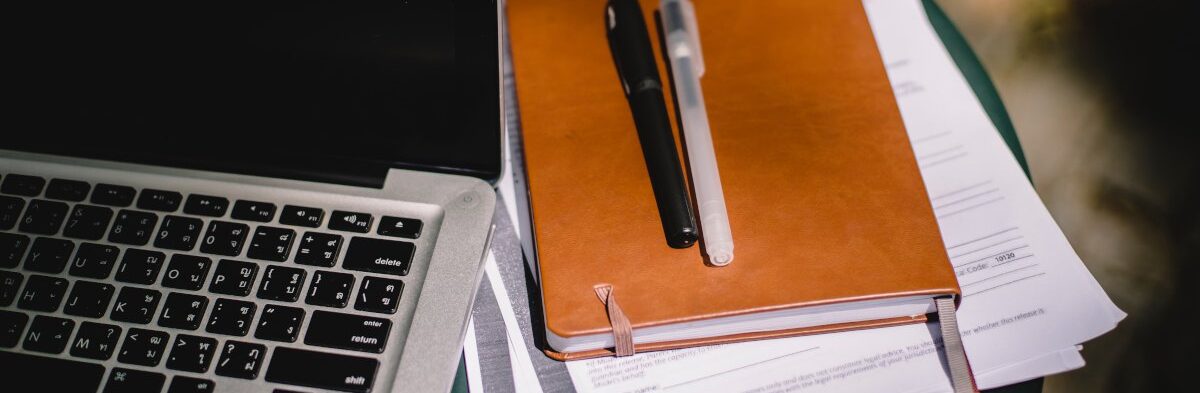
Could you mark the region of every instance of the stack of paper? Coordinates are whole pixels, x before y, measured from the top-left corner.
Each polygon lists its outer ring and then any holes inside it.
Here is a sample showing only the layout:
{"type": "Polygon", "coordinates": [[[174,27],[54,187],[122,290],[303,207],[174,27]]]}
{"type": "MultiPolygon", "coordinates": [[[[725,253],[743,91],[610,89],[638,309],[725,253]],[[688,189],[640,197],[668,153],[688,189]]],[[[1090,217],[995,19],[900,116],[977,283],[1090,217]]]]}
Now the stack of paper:
{"type": "MultiPolygon", "coordinates": [[[[1040,200],[929,24],[919,0],[865,0],[866,8],[939,223],[947,252],[957,272],[964,299],[958,313],[960,329],[974,373],[981,388],[991,388],[1081,367],[1080,344],[1114,328],[1125,315],[1114,305],[1076,255],[1040,200]]],[[[569,362],[566,366],[577,391],[631,392],[652,390],[741,392],[848,391],[936,392],[951,390],[939,353],[940,339],[936,326],[912,325],[898,327],[641,354],[625,358],[608,358],[569,362]]],[[[508,335],[516,340],[522,336],[515,323],[508,335]]],[[[528,372],[533,366],[513,365],[514,371],[528,372]]],[[[500,307],[511,304],[506,298],[500,307]]]]}

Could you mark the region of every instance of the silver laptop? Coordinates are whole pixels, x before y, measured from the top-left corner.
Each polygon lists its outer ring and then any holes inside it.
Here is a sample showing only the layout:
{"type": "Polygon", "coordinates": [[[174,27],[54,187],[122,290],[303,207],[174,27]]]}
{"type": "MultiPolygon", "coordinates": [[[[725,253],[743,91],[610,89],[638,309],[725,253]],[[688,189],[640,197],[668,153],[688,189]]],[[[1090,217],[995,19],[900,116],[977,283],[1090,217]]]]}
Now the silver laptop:
{"type": "Polygon", "coordinates": [[[445,1],[240,3],[223,5],[159,2],[145,4],[21,5],[5,13],[14,18],[2,38],[6,49],[0,146],[0,367],[9,391],[198,392],[300,391],[395,392],[448,391],[454,379],[467,320],[490,237],[495,195],[491,184],[503,170],[499,11],[495,1],[445,1]]]}

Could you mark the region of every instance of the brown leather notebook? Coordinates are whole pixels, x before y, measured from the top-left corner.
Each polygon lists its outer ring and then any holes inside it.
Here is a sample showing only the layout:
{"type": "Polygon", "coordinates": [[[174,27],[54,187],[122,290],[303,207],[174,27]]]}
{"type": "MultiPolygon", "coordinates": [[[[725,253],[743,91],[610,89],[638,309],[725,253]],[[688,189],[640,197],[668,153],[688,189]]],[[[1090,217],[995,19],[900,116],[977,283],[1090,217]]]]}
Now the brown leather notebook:
{"type": "MultiPolygon", "coordinates": [[[[636,351],[644,351],[919,322],[933,309],[932,297],[959,295],[959,289],[864,10],[859,1],[707,0],[695,4],[707,70],[702,82],[736,250],[736,260],[727,267],[707,266],[699,248],[673,249],[666,245],[632,116],[614,67],[605,33],[603,0],[510,0],[508,12],[545,320],[548,355],[563,360],[612,354],[613,338],[609,315],[593,287],[611,284],[613,297],[631,323],[636,351]]],[[[653,39],[657,1],[641,1],[653,39]]],[[[663,81],[669,76],[656,45],[663,81]]]]}

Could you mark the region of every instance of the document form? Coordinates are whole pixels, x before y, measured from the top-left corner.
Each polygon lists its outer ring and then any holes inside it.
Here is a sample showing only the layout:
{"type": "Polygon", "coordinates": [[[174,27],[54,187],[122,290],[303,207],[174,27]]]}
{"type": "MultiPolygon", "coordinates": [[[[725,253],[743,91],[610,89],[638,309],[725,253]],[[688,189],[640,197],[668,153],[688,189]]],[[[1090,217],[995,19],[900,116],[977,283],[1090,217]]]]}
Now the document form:
{"type": "MultiPolygon", "coordinates": [[[[963,341],[980,387],[989,388],[1082,367],[1077,345],[1110,330],[1125,316],[1100,288],[1051,217],[929,24],[919,0],[866,0],[865,5],[950,257],[965,297],[957,313],[963,341]]],[[[608,358],[569,362],[568,368],[577,389],[584,392],[697,391],[783,392],[802,391],[889,391],[906,392],[949,391],[950,385],[937,353],[940,339],[936,326],[913,325],[897,327],[640,354],[625,358],[608,358]]]]}

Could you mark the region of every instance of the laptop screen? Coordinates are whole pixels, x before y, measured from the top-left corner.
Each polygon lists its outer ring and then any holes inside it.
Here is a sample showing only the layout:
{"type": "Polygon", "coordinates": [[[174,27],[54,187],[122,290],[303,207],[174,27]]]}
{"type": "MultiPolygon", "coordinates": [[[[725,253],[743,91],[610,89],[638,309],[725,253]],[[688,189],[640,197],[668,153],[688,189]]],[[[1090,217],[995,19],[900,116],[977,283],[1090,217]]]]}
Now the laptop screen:
{"type": "Polygon", "coordinates": [[[411,168],[496,178],[500,170],[500,108],[496,4],[490,0],[410,0],[372,3],[346,1],[198,2],[87,2],[81,5],[37,2],[6,4],[2,23],[6,70],[2,75],[4,136],[0,148],[204,169],[380,186],[387,168],[411,168]]]}

